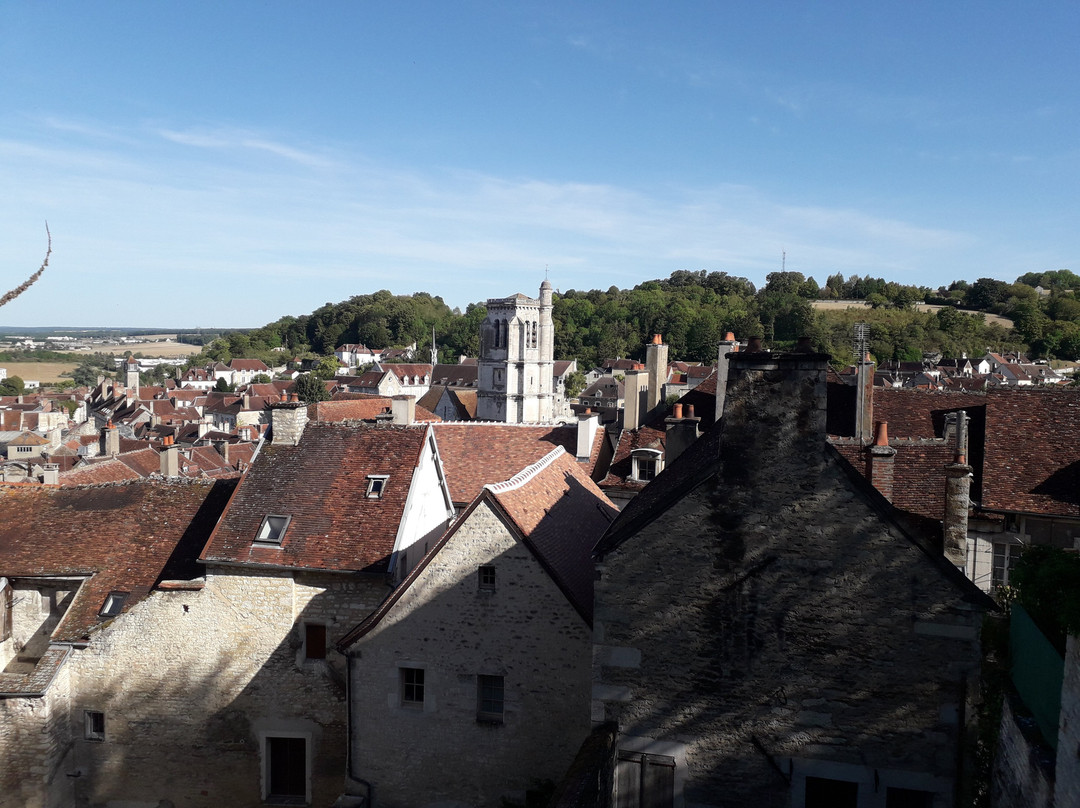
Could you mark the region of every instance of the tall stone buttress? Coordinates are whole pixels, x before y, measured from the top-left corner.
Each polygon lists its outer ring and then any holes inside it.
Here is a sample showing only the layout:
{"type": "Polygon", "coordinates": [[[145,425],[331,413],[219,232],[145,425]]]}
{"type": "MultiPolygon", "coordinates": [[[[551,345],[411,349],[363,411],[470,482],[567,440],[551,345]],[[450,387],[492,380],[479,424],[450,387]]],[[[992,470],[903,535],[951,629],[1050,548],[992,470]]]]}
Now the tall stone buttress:
{"type": "Polygon", "coordinates": [[[552,317],[552,287],[546,279],[541,285],[538,300],[519,294],[503,299],[488,299],[487,315],[481,327],[481,342],[478,369],[477,419],[510,423],[550,423],[553,419],[553,367],[554,329],[552,317]]]}

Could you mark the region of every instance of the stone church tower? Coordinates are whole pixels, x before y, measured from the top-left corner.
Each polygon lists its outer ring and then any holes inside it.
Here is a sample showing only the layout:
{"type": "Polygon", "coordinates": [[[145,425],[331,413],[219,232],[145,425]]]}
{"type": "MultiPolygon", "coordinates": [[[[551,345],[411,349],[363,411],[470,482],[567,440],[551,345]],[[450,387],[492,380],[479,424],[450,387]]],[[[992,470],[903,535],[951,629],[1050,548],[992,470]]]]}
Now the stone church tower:
{"type": "Polygon", "coordinates": [[[550,423],[553,419],[553,369],[554,329],[552,317],[552,287],[546,279],[540,287],[539,300],[519,294],[503,299],[488,299],[487,316],[481,327],[481,342],[478,371],[477,419],[510,423],[550,423]]]}

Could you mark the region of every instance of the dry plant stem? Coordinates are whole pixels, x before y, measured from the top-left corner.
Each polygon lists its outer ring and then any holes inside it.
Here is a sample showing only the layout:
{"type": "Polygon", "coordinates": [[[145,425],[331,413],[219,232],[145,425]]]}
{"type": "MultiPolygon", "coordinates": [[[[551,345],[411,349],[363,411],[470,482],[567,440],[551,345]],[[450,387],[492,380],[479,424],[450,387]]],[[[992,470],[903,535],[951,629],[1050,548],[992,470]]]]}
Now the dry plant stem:
{"type": "Polygon", "coordinates": [[[44,259],[39,269],[22,284],[4,294],[0,299],[0,307],[7,304],[21,294],[40,278],[44,270],[48,265],[49,257],[51,254],[51,234],[46,221],[46,231],[48,240],[47,245],[47,251],[44,259]]]}

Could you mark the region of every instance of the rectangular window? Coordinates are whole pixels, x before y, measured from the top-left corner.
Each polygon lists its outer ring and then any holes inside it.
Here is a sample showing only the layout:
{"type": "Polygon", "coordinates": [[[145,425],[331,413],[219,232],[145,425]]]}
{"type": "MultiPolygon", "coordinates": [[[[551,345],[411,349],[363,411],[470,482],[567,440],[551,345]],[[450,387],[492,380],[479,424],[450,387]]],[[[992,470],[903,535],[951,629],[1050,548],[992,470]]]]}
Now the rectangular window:
{"type": "Polygon", "coordinates": [[[321,660],[326,658],[326,626],[321,624],[304,623],[304,655],[307,660],[321,660]]]}
{"type": "Polygon", "coordinates": [[[257,543],[279,546],[282,544],[283,536],[292,517],[284,515],[268,515],[264,519],[257,533],[255,540],[257,543]]]}
{"type": "Polygon", "coordinates": [[[388,475],[367,475],[367,487],[366,496],[369,498],[382,498],[385,488],[388,479],[388,475]]]}
{"type": "Polygon", "coordinates": [[[674,803],[675,759],[669,756],[619,750],[616,768],[616,808],[670,808],[674,803]]]}
{"type": "Polygon", "coordinates": [[[655,478],[657,471],[657,460],[653,458],[648,458],[639,457],[634,458],[635,470],[635,478],[644,481],[650,481],[655,478]]]}
{"type": "Polygon", "coordinates": [[[858,783],[833,779],[813,777],[806,777],[804,808],[857,808],[858,798],[858,783]]]}
{"type": "Polygon", "coordinates": [[[84,713],[84,736],[86,740],[104,741],[105,737],[105,717],[103,712],[86,710],[84,713]]]}
{"type": "Polygon", "coordinates": [[[478,587],[480,591],[494,591],[496,587],[496,568],[492,565],[481,565],[478,569],[478,587]]]}
{"type": "Polygon", "coordinates": [[[504,711],[504,680],[502,676],[484,675],[477,675],[477,720],[482,722],[495,723],[502,723],[504,711]]]}
{"type": "Polygon", "coordinates": [[[1008,586],[1010,570],[1019,558],[1022,546],[1003,543],[993,543],[992,586],[1008,586]]]}
{"type": "Polygon", "coordinates": [[[265,778],[266,801],[281,804],[303,804],[307,799],[307,739],[303,737],[281,737],[267,736],[264,757],[266,769],[265,778]]]}
{"type": "Polygon", "coordinates": [[[424,703],[425,673],[424,669],[414,668],[400,668],[400,690],[402,707],[422,708],[424,703]]]}

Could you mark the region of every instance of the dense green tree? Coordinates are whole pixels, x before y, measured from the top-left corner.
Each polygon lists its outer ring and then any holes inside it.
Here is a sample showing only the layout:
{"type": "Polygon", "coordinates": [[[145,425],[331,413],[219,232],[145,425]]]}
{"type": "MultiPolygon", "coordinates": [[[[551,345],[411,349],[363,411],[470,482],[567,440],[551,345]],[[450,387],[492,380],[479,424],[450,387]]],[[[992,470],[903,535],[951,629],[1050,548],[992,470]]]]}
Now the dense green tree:
{"type": "Polygon", "coordinates": [[[292,390],[302,401],[309,403],[328,400],[330,396],[326,389],[324,381],[313,373],[302,374],[296,378],[292,390]]]}
{"type": "Polygon", "coordinates": [[[24,382],[21,377],[14,375],[8,377],[0,382],[0,396],[17,396],[22,395],[25,391],[25,387],[24,382]]]}

